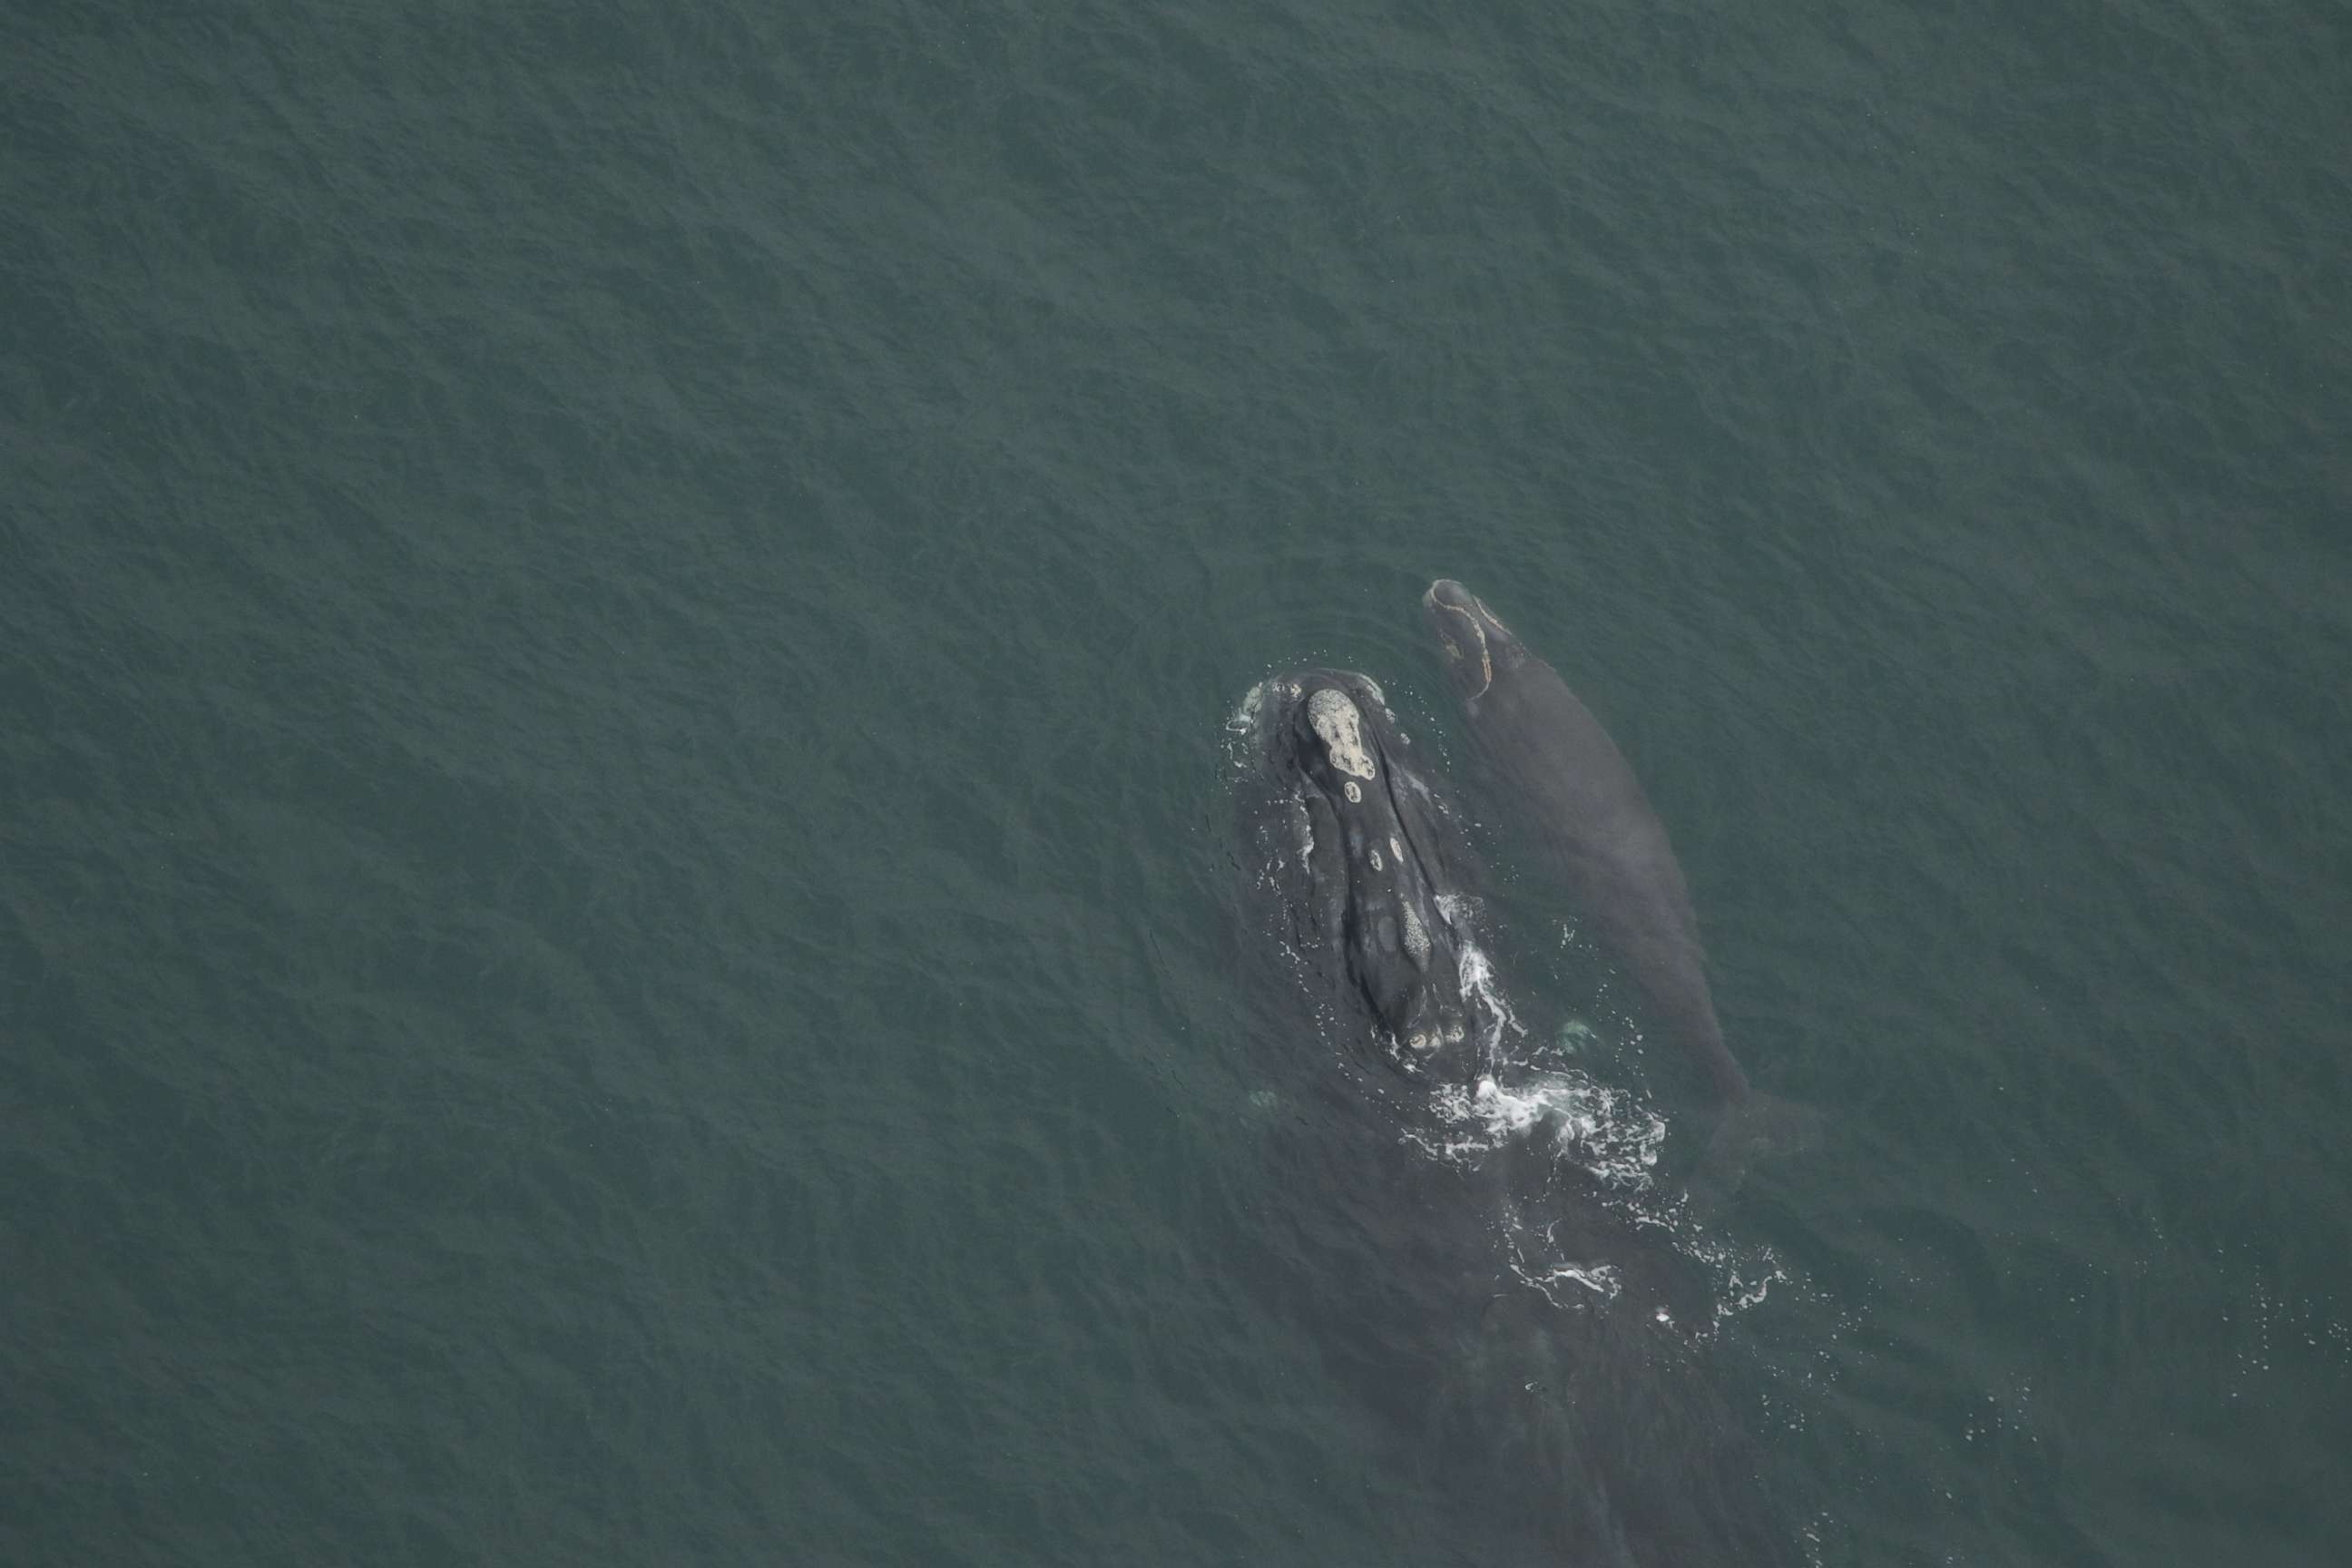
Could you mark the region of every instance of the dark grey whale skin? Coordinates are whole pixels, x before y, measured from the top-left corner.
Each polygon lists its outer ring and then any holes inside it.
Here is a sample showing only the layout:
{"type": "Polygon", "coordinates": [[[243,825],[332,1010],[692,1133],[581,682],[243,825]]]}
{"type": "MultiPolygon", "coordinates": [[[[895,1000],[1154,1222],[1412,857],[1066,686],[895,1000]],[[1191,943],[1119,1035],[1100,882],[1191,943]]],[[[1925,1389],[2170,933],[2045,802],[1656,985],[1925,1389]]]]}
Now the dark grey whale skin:
{"type": "Polygon", "coordinates": [[[1450,813],[1432,783],[1417,771],[1408,741],[1396,730],[1377,684],[1355,671],[1309,668],[1279,675],[1264,683],[1251,738],[1244,813],[1263,878],[1286,910],[1293,950],[1326,980],[1339,1016],[1361,1007],[1387,1045],[1391,1063],[1408,1072],[1465,1079],[1475,1073],[1476,1007],[1462,991],[1459,936],[1439,897],[1456,889],[1462,858],[1450,813]],[[1322,692],[1343,698],[1363,747],[1362,775],[1349,775],[1310,721],[1308,709],[1322,692]]]}
{"type": "Polygon", "coordinates": [[[1696,1056],[1726,1104],[1738,1107],[1751,1099],[1749,1080],[1725,1044],[1705,970],[1705,957],[1685,882],[1664,828],[1624,757],[1604,729],[1560,677],[1459,583],[1441,578],[1423,595],[1423,608],[1476,743],[1525,808],[1540,852],[1601,939],[1650,1000],[1663,1025],[1696,1056]]]}

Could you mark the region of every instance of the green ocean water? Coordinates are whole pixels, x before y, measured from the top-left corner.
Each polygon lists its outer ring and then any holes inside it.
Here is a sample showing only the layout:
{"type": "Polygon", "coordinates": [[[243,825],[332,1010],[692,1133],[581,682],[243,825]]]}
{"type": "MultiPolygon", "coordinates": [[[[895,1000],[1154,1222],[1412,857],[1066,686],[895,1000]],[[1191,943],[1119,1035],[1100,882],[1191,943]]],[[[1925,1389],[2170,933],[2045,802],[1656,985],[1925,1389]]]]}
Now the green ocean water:
{"type": "MultiPolygon", "coordinates": [[[[1394,1451],[1402,1438],[1332,1365],[1344,1294],[1256,1274],[1335,1200],[1301,1172],[1285,1096],[1323,1047],[1264,1017],[1248,985],[1223,725],[1254,681],[1306,661],[1368,670],[1449,765],[1467,764],[1414,601],[1442,574],[1479,590],[1606,720],[1672,830],[1706,932],[1727,1036],[1757,1082],[1822,1112],[1822,1145],[1756,1172],[1707,1233],[1776,1278],[1706,1348],[1701,1373],[1770,1467],[1777,1521],[1818,1563],[2323,1564],[2352,1560],[2352,15],[2326,0],[1940,5],[17,5],[0,22],[0,1563],[1487,1563],[1524,1559],[1394,1451]]],[[[1515,976],[1527,1010],[1583,1019],[1685,1141],[1699,1119],[1573,964],[1515,976]]],[[[1497,838],[1504,898],[1539,904],[1497,838]]]]}

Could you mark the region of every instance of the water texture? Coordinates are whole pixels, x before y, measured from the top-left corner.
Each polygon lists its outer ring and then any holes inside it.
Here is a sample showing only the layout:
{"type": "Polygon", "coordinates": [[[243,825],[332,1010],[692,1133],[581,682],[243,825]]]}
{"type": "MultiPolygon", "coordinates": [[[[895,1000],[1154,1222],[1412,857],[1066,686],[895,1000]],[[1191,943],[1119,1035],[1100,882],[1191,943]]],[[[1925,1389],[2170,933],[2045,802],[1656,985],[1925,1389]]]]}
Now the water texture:
{"type": "MultiPolygon", "coordinates": [[[[1301,1313],[1258,1270],[1337,1199],[1297,1175],[1295,1043],[1246,985],[1223,722],[1252,682],[1307,661],[1370,670],[1438,757],[1469,770],[1414,601],[1442,574],[1478,590],[1610,724],[1672,830],[1706,931],[1726,1035],[1758,1084],[1822,1110],[1822,1145],[1756,1172],[1707,1234],[1785,1276],[1706,1347],[1706,1380],[1770,1464],[1774,1505],[1821,1563],[2324,1564],[2352,1555],[2352,16],[2328,0],[2012,5],[192,5],[28,3],[0,29],[0,1563],[1491,1563],[1511,1545],[1393,1455],[1400,1434],[1335,1368],[1329,1295],[1301,1313]]],[[[1580,1043],[1596,1084],[1661,1110],[1670,1169],[1692,1100],[1573,938],[1513,974],[1515,1005],[1580,1043]]],[[[1492,898],[1528,932],[1569,924],[1495,832],[1492,898]]]]}

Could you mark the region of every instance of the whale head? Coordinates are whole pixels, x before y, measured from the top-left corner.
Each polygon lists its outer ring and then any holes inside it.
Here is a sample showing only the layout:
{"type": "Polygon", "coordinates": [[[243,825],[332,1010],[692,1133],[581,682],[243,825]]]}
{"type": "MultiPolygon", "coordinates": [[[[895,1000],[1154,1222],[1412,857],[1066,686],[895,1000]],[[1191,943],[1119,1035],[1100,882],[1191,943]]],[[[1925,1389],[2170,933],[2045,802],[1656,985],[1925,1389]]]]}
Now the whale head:
{"type": "Polygon", "coordinates": [[[1450,681],[1465,703],[1474,705],[1490,690],[1497,675],[1515,668],[1527,657],[1517,637],[1479,599],[1455,580],[1437,579],[1423,595],[1423,607],[1450,681]]]}

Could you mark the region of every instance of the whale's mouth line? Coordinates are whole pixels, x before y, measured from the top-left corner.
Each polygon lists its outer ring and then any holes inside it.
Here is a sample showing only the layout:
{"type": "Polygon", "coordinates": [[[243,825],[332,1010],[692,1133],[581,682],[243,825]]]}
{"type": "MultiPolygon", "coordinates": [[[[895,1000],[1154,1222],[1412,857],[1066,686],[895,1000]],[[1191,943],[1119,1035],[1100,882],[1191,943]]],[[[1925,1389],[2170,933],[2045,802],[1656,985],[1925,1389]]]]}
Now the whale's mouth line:
{"type": "Polygon", "coordinates": [[[1468,625],[1476,637],[1483,679],[1480,689],[1465,698],[1465,701],[1475,700],[1491,688],[1493,678],[1492,659],[1486,634],[1476,616],[1471,611],[1451,604],[1441,603],[1436,606],[1461,616],[1468,625]]]}

